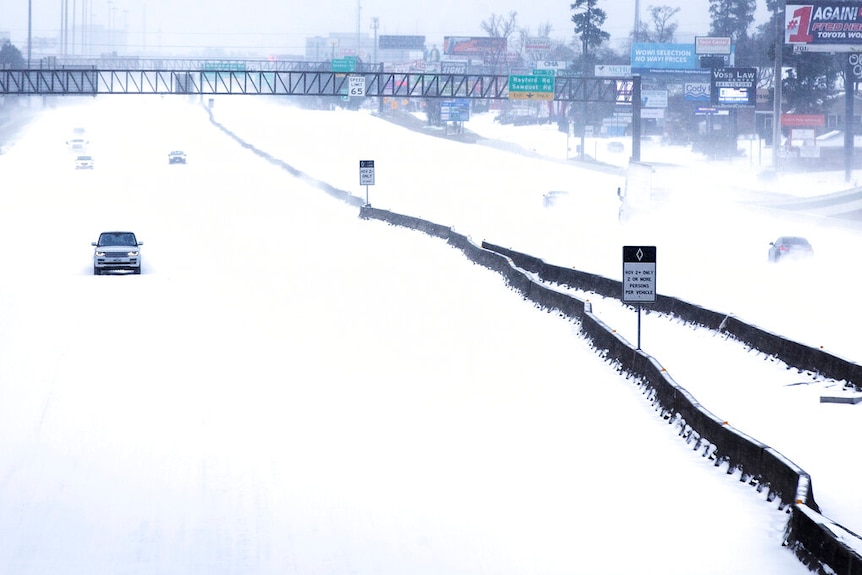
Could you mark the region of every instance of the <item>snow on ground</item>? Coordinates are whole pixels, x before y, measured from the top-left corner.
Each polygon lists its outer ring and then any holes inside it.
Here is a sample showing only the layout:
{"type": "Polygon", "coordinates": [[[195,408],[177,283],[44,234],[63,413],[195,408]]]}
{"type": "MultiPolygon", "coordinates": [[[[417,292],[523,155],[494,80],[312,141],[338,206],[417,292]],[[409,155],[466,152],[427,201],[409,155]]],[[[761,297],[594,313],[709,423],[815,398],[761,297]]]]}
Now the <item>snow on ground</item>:
{"type": "MultiPolygon", "coordinates": [[[[808,572],[781,544],[785,515],[753,489],[694,453],[651,408],[634,385],[596,357],[569,322],[524,303],[496,274],[474,265],[439,239],[355,217],[357,213],[241,148],[210,126],[202,109],[182,99],[122,96],[69,102],[36,121],[0,160],[0,172],[19,185],[0,194],[0,258],[9,272],[0,284],[0,569],[9,574],[122,572],[139,573],[646,573],[808,572]],[[89,242],[108,228],[130,228],[145,242],[142,276],[92,277],[89,242]],[[87,126],[97,167],[91,172],[75,172],[63,141],[78,124],[87,126]],[[180,147],[189,153],[188,166],[167,166],[166,153],[180,147]]],[[[414,134],[363,113],[298,111],[257,99],[217,98],[215,116],[246,139],[309,174],[359,195],[357,160],[375,159],[378,179],[370,194],[373,205],[426,218],[525,252],[619,272],[621,240],[644,238],[618,223],[616,191],[622,177],[414,134]],[[544,209],[541,195],[556,189],[571,190],[570,208],[544,209]]],[[[813,417],[815,381],[788,387],[788,370],[709,334],[646,315],[644,349],[658,358],[684,387],[702,383],[711,400],[732,392],[725,400],[731,422],[752,418],[769,395],[799,410],[794,418],[777,408],[759,411],[764,429],[784,431],[778,420],[829,424],[813,417]],[[725,350],[698,367],[679,362],[681,349],[694,356],[693,338],[725,350]],[[727,374],[724,382],[702,379],[713,372],[727,374]]],[[[853,505],[847,485],[822,477],[795,453],[823,442],[833,429],[810,425],[781,451],[813,474],[816,495],[828,516],[853,505]]],[[[659,285],[701,288],[674,295],[714,297],[707,283],[674,278],[698,271],[674,266],[671,228],[645,226],[646,232],[669,234],[659,248],[659,285]]],[[[623,324],[614,302],[595,302],[599,315],[623,324]]],[[[757,245],[752,260],[765,261],[765,245],[757,245]]]]}
{"type": "MultiPolygon", "coordinates": [[[[564,159],[566,135],[552,125],[511,127],[495,123],[491,114],[474,115],[465,127],[483,136],[516,144],[528,153],[500,155],[495,146],[467,146],[436,139],[416,149],[413,136],[398,126],[366,127],[374,118],[358,118],[352,131],[343,130],[350,112],[304,113],[261,105],[260,112],[250,112],[236,100],[218,100],[216,117],[279,157],[290,158],[294,165],[314,175],[326,173],[326,181],[361,194],[355,159],[376,159],[377,184],[369,191],[372,205],[454,226],[455,230],[561,264],[620,280],[622,245],[657,245],[658,291],[740,317],[747,322],[859,362],[856,341],[861,312],[851,304],[856,285],[862,285],[859,268],[848,264],[859,241],[856,223],[765,208],[779,199],[823,195],[851,188],[843,172],[773,174],[754,158],[770,159],[768,149],[754,151],[734,161],[710,162],[684,148],[643,142],[642,161],[662,165],[653,184],[665,187],[650,212],[620,223],[617,187],[626,188],[625,175],[576,169],[564,159]],[[305,154],[298,140],[267,137],[265,129],[285,130],[292,124],[303,134],[329,126],[340,135],[329,142],[328,155],[346,156],[337,169],[322,165],[318,154],[305,154]],[[815,246],[814,260],[769,266],[766,256],[770,241],[781,235],[806,235],[815,246]],[[544,208],[543,195],[550,190],[568,192],[553,209],[544,208]],[[549,155],[555,162],[542,161],[536,155],[549,155]]],[[[671,337],[651,338],[651,321],[669,321],[653,315],[644,317],[644,349],[668,367],[675,379],[699,398],[716,396],[715,404],[702,400],[713,412],[785,454],[813,475],[816,497],[828,516],[861,533],[862,501],[852,479],[862,470],[843,438],[855,437],[861,430],[853,407],[819,404],[819,392],[835,392],[835,382],[814,382],[810,376],[786,370],[759,388],[752,387],[759,364],[769,360],[758,355],[743,369],[733,357],[715,363],[717,347],[697,348],[671,337]],[[733,381],[741,394],[751,393],[751,403],[726,392],[733,381]],[[776,403],[793,405],[789,410],[776,409],[776,403]],[[728,366],[723,370],[703,368],[713,364],[728,366]]],[[[596,302],[593,309],[631,342],[637,341],[636,314],[614,302],[596,302]]],[[[707,339],[722,339],[707,332],[707,339]]]]}

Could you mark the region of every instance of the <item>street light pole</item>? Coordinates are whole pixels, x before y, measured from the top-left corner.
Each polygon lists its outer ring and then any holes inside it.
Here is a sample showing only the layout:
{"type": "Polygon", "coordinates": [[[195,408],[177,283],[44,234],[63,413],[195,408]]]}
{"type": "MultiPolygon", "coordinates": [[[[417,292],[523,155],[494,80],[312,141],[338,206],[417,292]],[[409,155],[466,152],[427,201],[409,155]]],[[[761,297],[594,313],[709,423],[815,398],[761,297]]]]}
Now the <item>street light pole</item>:
{"type": "Polygon", "coordinates": [[[373,59],[372,59],[374,64],[378,63],[377,62],[377,52],[378,38],[379,18],[377,17],[373,17],[371,27],[374,31],[373,59]]]}
{"type": "Polygon", "coordinates": [[[360,57],[361,42],[360,38],[361,30],[361,0],[357,0],[357,15],[356,38],[356,58],[360,57]]]}
{"type": "Polygon", "coordinates": [[[27,68],[30,69],[31,67],[32,47],[32,0],[28,0],[28,35],[27,62],[27,68]]]}

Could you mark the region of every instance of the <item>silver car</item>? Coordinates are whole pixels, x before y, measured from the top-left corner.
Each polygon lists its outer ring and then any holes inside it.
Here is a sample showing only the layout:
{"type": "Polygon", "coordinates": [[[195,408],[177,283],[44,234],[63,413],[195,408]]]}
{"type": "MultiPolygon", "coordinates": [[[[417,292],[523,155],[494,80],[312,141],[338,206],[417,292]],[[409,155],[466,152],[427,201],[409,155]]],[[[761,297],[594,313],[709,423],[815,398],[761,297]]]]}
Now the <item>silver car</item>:
{"type": "Polygon", "coordinates": [[[101,232],[98,241],[90,243],[94,246],[93,267],[94,275],[100,275],[106,272],[123,271],[141,274],[141,258],[139,246],[144,244],[138,241],[134,233],[126,231],[101,232]]]}

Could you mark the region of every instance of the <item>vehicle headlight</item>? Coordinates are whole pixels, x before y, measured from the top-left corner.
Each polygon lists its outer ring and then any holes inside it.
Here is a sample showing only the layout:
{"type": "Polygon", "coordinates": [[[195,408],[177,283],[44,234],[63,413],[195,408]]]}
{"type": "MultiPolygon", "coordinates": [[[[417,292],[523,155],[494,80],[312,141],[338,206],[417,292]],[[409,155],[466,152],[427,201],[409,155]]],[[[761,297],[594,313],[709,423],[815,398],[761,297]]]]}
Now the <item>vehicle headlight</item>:
{"type": "Polygon", "coordinates": [[[132,256],[137,256],[139,253],[140,252],[136,250],[134,251],[130,251],[126,254],[131,257],[132,256]]]}
{"type": "Polygon", "coordinates": [[[97,257],[103,257],[105,256],[105,252],[104,251],[97,250],[96,249],[95,254],[97,257]]]}

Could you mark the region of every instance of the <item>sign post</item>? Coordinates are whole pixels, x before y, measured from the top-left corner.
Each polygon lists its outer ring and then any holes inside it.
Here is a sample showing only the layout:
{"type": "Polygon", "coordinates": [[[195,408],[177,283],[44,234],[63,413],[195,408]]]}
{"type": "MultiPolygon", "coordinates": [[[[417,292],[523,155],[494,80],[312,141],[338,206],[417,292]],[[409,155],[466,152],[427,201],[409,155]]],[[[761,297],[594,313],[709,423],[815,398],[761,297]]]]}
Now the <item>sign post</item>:
{"type": "Polygon", "coordinates": [[[361,160],[359,163],[359,167],[360,185],[366,185],[366,206],[370,206],[368,195],[368,186],[375,184],[375,175],[374,160],[361,160]]]}
{"type": "Polygon", "coordinates": [[[641,303],[652,303],[656,302],[656,246],[623,246],[623,277],[622,286],[624,303],[636,303],[638,316],[637,339],[637,349],[641,350],[641,303]]]}

